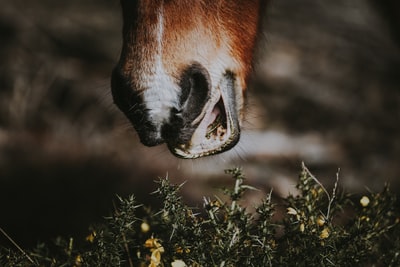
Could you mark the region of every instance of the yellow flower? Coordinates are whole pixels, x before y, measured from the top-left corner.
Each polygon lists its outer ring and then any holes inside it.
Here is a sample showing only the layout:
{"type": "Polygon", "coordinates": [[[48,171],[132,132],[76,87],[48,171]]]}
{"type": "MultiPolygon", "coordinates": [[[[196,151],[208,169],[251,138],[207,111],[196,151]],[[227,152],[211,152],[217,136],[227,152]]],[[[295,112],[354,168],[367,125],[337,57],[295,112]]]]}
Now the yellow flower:
{"type": "Polygon", "coordinates": [[[93,231],[86,237],[86,241],[91,242],[89,243],[93,243],[95,238],[97,234],[95,231],[93,231]]]}
{"type": "Polygon", "coordinates": [[[176,253],[182,254],[185,253],[190,253],[190,249],[186,248],[187,249],[183,249],[182,247],[178,247],[175,249],[176,253]]]}
{"type": "Polygon", "coordinates": [[[187,265],[181,260],[175,260],[175,261],[171,263],[171,267],[187,267],[187,265]]]}
{"type": "Polygon", "coordinates": [[[368,197],[367,196],[363,196],[360,200],[360,204],[364,207],[367,207],[369,205],[370,201],[368,197]]]}
{"type": "Polygon", "coordinates": [[[312,196],[315,198],[317,198],[319,193],[318,192],[315,188],[312,188],[311,191],[312,196]]]}
{"type": "Polygon", "coordinates": [[[293,208],[292,207],[288,207],[287,210],[287,214],[292,215],[297,215],[297,211],[293,208]]]}
{"type": "Polygon", "coordinates": [[[210,202],[210,206],[213,207],[221,207],[221,203],[217,200],[213,200],[215,201],[210,202]]]}
{"type": "Polygon", "coordinates": [[[300,232],[304,232],[305,228],[305,227],[304,223],[301,223],[300,226],[300,232]]]}
{"type": "Polygon", "coordinates": [[[75,266],[78,267],[82,266],[82,262],[83,262],[81,255],[77,255],[75,259],[75,266]]]}
{"type": "Polygon", "coordinates": [[[317,219],[317,223],[319,226],[323,226],[326,222],[324,217],[320,215],[317,219]]]}
{"type": "Polygon", "coordinates": [[[144,245],[146,246],[144,247],[150,248],[150,250],[152,253],[150,258],[150,262],[149,267],[156,267],[160,265],[161,261],[161,253],[165,252],[164,251],[164,249],[160,243],[158,239],[152,237],[152,238],[146,240],[144,245]]]}
{"type": "Polygon", "coordinates": [[[141,227],[141,231],[144,233],[146,233],[150,230],[150,226],[147,222],[143,222],[140,227],[141,227]]]}
{"type": "Polygon", "coordinates": [[[324,239],[328,238],[330,233],[329,234],[329,230],[326,226],[322,231],[320,235],[321,240],[322,239],[324,239]]]}
{"type": "Polygon", "coordinates": [[[161,246],[161,249],[156,249],[152,252],[150,260],[151,260],[149,267],[155,267],[160,265],[161,261],[161,253],[165,251],[164,250],[161,246]]]}
{"type": "Polygon", "coordinates": [[[144,246],[145,244],[145,247],[152,249],[156,249],[162,247],[162,246],[159,241],[160,241],[159,239],[155,238],[151,237],[153,238],[150,238],[146,240],[144,246]]]}
{"type": "Polygon", "coordinates": [[[359,219],[364,220],[368,222],[370,221],[370,218],[366,216],[363,216],[359,219]]]}

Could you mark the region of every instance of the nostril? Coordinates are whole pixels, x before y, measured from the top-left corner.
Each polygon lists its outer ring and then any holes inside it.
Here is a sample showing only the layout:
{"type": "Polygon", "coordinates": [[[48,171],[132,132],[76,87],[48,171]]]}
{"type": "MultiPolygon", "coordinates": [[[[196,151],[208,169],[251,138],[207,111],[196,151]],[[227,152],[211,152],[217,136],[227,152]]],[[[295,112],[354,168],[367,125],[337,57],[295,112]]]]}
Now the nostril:
{"type": "Polygon", "coordinates": [[[209,74],[207,70],[199,63],[195,63],[191,65],[182,73],[180,85],[182,91],[181,92],[180,101],[182,109],[188,108],[186,106],[190,108],[194,105],[202,107],[207,100],[209,95],[211,86],[209,74]]]}
{"type": "Polygon", "coordinates": [[[200,64],[194,63],[187,67],[182,73],[180,83],[181,92],[180,99],[180,107],[171,109],[171,118],[168,124],[164,125],[162,129],[162,136],[169,144],[188,143],[195,129],[193,122],[201,113],[208,100],[210,99],[211,87],[210,76],[207,70],[200,64]]]}

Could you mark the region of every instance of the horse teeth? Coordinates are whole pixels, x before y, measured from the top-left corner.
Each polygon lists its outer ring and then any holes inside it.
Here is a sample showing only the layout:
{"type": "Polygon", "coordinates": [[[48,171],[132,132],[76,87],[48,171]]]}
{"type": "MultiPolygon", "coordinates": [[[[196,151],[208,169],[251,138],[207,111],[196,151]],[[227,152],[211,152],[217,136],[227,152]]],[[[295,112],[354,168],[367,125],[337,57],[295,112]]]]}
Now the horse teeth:
{"type": "Polygon", "coordinates": [[[226,130],[223,125],[222,118],[221,116],[217,116],[213,123],[210,124],[207,129],[208,130],[206,136],[207,139],[210,139],[212,135],[214,140],[216,140],[218,136],[221,141],[223,137],[226,132],[226,130]]]}
{"type": "Polygon", "coordinates": [[[225,135],[227,131],[221,124],[217,129],[217,136],[219,136],[220,141],[223,141],[225,135]]]}

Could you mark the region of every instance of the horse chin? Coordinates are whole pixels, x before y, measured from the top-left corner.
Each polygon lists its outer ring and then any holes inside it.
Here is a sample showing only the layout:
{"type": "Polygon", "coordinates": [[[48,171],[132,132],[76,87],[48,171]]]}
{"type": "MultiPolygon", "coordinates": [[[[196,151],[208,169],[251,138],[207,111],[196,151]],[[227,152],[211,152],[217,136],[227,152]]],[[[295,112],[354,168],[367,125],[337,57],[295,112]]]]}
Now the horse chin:
{"type": "Polygon", "coordinates": [[[218,87],[212,91],[210,99],[204,107],[201,113],[191,124],[195,129],[189,141],[183,144],[168,144],[170,151],[179,158],[192,159],[217,154],[225,151],[235,146],[239,139],[240,133],[239,119],[237,105],[237,99],[235,94],[233,77],[227,75],[221,82],[218,87]]]}

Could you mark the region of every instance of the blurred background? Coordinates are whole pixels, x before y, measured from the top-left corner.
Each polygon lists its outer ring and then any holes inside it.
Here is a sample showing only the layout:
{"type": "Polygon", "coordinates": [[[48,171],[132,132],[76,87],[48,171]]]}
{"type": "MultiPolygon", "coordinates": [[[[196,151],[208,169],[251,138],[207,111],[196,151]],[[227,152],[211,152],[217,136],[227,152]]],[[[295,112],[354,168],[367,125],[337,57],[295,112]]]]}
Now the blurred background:
{"type": "MultiPolygon", "coordinates": [[[[56,235],[85,234],[89,224],[100,220],[112,210],[112,199],[116,193],[123,195],[134,193],[140,202],[150,205],[159,201],[148,194],[156,188],[155,179],[168,176],[173,183],[187,182],[183,189],[184,200],[196,207],[203,197],[221,193],[216,188],[233,184],[223,170],[241,165],[247,178],[247,182],[262,190],[248,195],[246,199],[251,207],[266,192],[272,190],[277,197],[295,193],[295,185],[302,161],[328,188],[334,184],[336,173],[340,167],[340,186],[349,192],[379,191],[387,181],[391,183],[393,191],[400,192],[400,104],[400,2],[393,0],[343,0],[329,1],[303,0],[274,0],[269,6],[264,19],[264,39],[259,45],[255,78],[249,93],[247,117],[241,141],[233,151],[222,155],[193,161],[177,159],[170,155],[166,147],[147,148],[140,144],[136,133],[123,116],[113,105],[110,93],[110,73],[119,56],[121,41],[121,21],[119,0],[56,1],[48,0],[0,0],[0,150],[0,226],[18,242],[31,245],[56,235]]],[[[1,245],[8,242],[0,237],[1,245]]]]}

